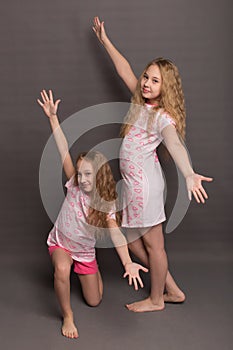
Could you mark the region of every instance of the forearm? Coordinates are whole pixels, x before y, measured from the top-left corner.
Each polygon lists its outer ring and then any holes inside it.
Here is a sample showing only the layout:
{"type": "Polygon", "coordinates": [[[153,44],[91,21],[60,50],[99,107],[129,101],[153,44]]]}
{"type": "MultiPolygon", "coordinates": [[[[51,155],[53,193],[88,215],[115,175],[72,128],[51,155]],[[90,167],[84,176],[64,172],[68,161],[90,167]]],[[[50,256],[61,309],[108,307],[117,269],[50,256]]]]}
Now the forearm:
{"type": "Polygon", "coordinates": [[[103,42],[103,45],[112,60],[117,72],[121,78],[123,78],[125,74],[132,70],[131,69],[129,62],[126,59],[116,48],[108,38],[103,42]]]}
{"type": "Polygon", "coordinates": [[[132,261],[130,257],[128,248],[127,241],[125,237],[122,233],[117,225],[114,221],[115,220],[111,220],[111,224],[110,222],[109,227],[110,225],[109,229],[112,241],[120,259],[124,267],[127,263],[131,263],[132,261]]]}
{"type": "Polygon", "coordinates": [[[186,149],[183,144],[182,144],[174,126],[170,125],[169,125],[162,130],[162,136],[164,140],[166,146],[169,152],[173,159],[185,178],[186,178],[194,173],[186,149]]]}
{"type": "Polygon", "coordinates": [[[116,250],[121,261],[123,266],[126,267],[124,266],[128,263],[132,263],[131,257],[130,257],[128,249],[127,244],[125,246],[121,246],[115,247],[116,250]]]}
{"type": "Polygon", "coordinates": [[[67,140],[60,126],[60,124],[57,115],[55,115],[49,118],[49,119],[51,127],[58,150],[61,156],[63,162],[66,156],[69,151],[68,144],[67,140]]]}
{"type": "Polygon", "coordinates": [[[176,164],[182,173],[185,178],[195,173],[192,167],[189,159],[188,154],[184,146],[179,142],[176,142],[169,146],[168,149],[168,150],[176,164]]]}
{"type": "Polygon", "coordinates": [[[137,79],[133,72],[129,63],[121,53],[119,52],[108,38],[106,38],[102,43],[109,55],[112,60],[118,74],[124,82],[132,94],[135,92],[137,84],[137,79]]]}

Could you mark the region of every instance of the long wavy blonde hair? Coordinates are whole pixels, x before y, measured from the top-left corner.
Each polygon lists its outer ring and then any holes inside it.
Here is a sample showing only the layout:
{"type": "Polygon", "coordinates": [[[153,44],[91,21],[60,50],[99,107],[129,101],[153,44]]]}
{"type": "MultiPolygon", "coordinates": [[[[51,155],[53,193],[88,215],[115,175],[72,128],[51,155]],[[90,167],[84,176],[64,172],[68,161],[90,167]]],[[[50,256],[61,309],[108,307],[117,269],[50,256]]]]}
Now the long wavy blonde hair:
{"type": "Polygon", "coordinates": [[[140,106],[145,105],[146,99],[142,97],[141,90],[141,81],[148,68],[152,65],[156,65],[159,67],[162,79],[161,91],[160,95],[157,100],[158,104],[151,109],[151,112],[148,113],[148,132],[150,132],[155,116],[155,112],[161,109],[172,117],[176,123],[176,128],[179,135],[184,141],[185,135],[185,117],[186,119],[184,98],[180,76],[177,68],[170,60],[162,58],[157,58],[147,64],[137,83],[136,90],[131,100],[131,106],[121,129],[120,135],[123,137],[128,133],[131,127],[139,117],[140,106]]]}
{"type": "MultiPolygon", "coordinates": [[[[109,212],[117,210],[118,201],[117,200],[116,183],[114,179],[112,171],[107,159],[102,153],[95,151],[80,153],[77,158],[76,162],[84,160],[88,162],[92,165],[94,173],[94,179],[93,190],[90,195],[90,201],[89,212],[87,218],[87,223],[97,228],[102,227],[107,228],[107,223],[106,219],[109,212]],[[112,201],[115,201],[116,206],[114,209],[112,206],[112,201]]],[[[121,223],[121,211],[116,211],[116,221],[119,227],[121,223]]],[[[75,178],[74,182],[77,187],[78,185],[78,172],[76,168],[75,178]]],[[[100,237],[98,234],[98,230],[96,230],[98,239],[100,237]]]]}

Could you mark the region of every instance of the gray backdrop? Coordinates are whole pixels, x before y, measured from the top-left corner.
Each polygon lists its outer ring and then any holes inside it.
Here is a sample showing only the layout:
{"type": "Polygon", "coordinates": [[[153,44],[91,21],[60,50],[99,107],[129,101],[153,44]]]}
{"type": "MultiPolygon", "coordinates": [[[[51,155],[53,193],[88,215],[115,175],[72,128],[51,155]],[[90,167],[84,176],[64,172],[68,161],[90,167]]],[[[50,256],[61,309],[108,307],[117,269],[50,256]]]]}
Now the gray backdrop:
{"type": "MultiPolygon", "coordinates": [[[[97,15],[104,19],[109,36],[120,50],[130,61],[138,76],[147,62],[156,57],[163,56],[170,58],[177,64],[182,78],[187,110],[187,145],[196,171],[214,177],[214,183],[206,185],[210,198],[204,206],[192,202],[188,212],[181,225],[166,239],[168,252],[183,280],[188,276],[197,275],[208,265],[211,270],[206,270],[202,279],[212,281],[208,296],[218,286],[219,290],[209,302],[210,310],[215,310],[218,305],[222,317],[220,333],[215,333],[215,323],[206,335],[197,329],[192,341],[189,337],[183,348],[192,349],[193,340],[202,338],[199,349],[230,349],[230,305],[222,303],[232,285],[231,277],[232,255],[232,218],[231,209],[232,187],[231,126],[232,128],[232,32],[231,15],[232,5],[231,1],[199,0],[116,1],[102,0],[93,1],[61,0],[51,1],[10,0],[1,4],[0,32],[1,38],[0,52],[1,162],[1,270],[3,281],[0,300],[2,312],[1,333],[4,349],[16,348],[16,339],[10,337],[12,328],[19,344],[25,349],[35,343],[47,349],[71,346],[54,329],[52,344],[49,335],[50,323],[46,324],[50,314],[45,305],[53,298],[52,283],[46,276],[51,274],[45,243],[51,224],[40,200],[38,177],[40,159],[46,142],[51,132],[47,121],[36,101],[42,88],[54,90],[55,97],[63,99],[58,112],[62,121],[85,107],[107,102],[130,100],[130,94],[115,72],[111,63],[92,31],[92,18],[97,15]],[[192,274],[187,267],[187,261],[199,266],[192,274]],[[26,329],[35,336],[28,338],[26,329]],[[40,294],[46,300],[40,305],[40,294]],[[26,273],[28,265],[32,267],[30,273],[26,273]],[[24,324],[19,321],[24,316],[26,320],[24,324]],[[38,292],[40,285],[44,288],[42,292],[38,292]]],[[[125,331],[125,335],[122,339],[123,348],[142,346],[148,341],[147,348],[152,349],[157,342],[144,333],[136,340],[125,331]]],[[[115,334],[111,329],[101,333],[105,326],[100,321],[100,328],[91,328],[90,332],[102,334],[98,347],[103,349],[106,339],[112,336],[118,339],[111,347],[116,349],[122,330],[115,334]]],[[[106,139],[106,129],[93,132],[80,141],[81,149],[106,139]]],[[[110,261],[114,261],[119,270],[115,276],[116,288],[121,271],[114,253],[104,250],[100,253],[107,276],[110,261]]],[[[166,166],[168,170],[168,181],[171,185],[171,201],[167,203],[169,213],[175,193],[176,178],[174,167],[171,163],[166,166]]],[[[168,338],[160,340],[160,349],[167,349],[172,343],[174,349],[182,347],[182,339],[175,345],[168,338]]],[[[199,299],[206,298],[206,291],[196,278],[194,285],[199,299]]],[[[117,131],[110,127],[107,138],[115,137],[117,131]]],[[[140,326],[140,330],[156,316],[150,316],[140,326]]],[[[88,348],[85,335],[82,339],[82,348],[88,348]]],[[[158,320],[158,325],[170,319],[167,313],[167,319],[158,320]]],[[[132,315],[129,322],[135,322],[132,315]]],[[[186,337],[190,330],[185,330],[186,337]]],[[[211,321],[206,318],[205,324],[211,321]]],[[[51,324],[57,320],[55,316],[51,324]]],[[[122,304],[128,300],[122,299],[122,304]]]]}

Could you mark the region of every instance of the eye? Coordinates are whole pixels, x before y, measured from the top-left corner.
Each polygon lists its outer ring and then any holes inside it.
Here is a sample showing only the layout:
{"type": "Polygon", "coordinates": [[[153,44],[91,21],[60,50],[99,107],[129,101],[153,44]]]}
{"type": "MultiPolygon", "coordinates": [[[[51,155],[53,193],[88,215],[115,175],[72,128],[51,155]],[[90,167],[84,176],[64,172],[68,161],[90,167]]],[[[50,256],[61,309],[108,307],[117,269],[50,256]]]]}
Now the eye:
{"type": "Polygon", "coordinates": [[[154,79],[153,80],[152,79],[153,83],[158,83],[158,80],[154,79]]]}
{"type": "Polygon", "coordinates": [[[144,79],[148,79],[148,78],[147,74],[144,74],[143,77],[144,79]]]}

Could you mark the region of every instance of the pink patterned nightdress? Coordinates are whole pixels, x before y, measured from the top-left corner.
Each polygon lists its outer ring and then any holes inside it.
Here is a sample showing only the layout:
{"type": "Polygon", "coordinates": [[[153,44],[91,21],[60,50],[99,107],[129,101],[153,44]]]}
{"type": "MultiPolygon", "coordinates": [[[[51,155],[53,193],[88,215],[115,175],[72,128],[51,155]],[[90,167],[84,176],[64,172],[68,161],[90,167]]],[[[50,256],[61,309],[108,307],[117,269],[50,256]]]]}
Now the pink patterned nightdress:
{"type": "Polygon", "coordinates": [[[50,232],[47,241],[48,246],[55,246],[57,245],[64,248],[70,252],[72,258],[77,261],[86,262],[92,262],[95,258],[95,246],[96,240],[94,234],[94,228],[86,223],[86,219],[88,212],[88,207],[89,199],[88,195],[81,191],[79,187],[74,185],[74,176],[66,182],[67,194],[53,228],[50,232]]]}
{"type": "Polygon", "coordinates": [[[138,119],[131,128],[129,133],[124,137],[120,151],[120,170],[124,181],[123,190],[123,210],[122,227],[134,228],[150,227],[160,223],[166,219],[164,209],[164,200],[163,196],[164,190],[164,181],[161,167],[157,156],[156,149],[163,139],[161,133],[164,128],[169,125],[175,125],[174,121],[168,114],[161,110],[157,111],[155,119],[149,135],[147,131],[148,113],[152,106],[147,104],[141,108],[140,114],[138,119]]]}

